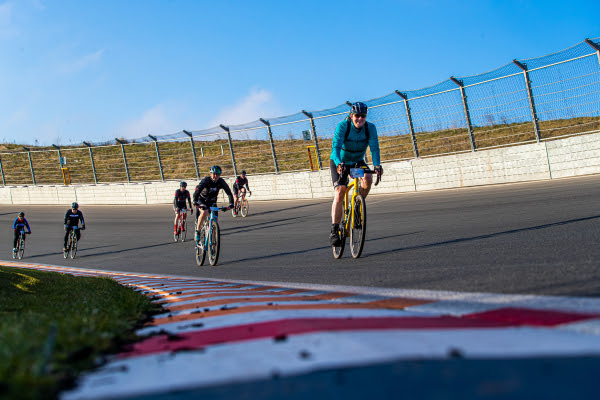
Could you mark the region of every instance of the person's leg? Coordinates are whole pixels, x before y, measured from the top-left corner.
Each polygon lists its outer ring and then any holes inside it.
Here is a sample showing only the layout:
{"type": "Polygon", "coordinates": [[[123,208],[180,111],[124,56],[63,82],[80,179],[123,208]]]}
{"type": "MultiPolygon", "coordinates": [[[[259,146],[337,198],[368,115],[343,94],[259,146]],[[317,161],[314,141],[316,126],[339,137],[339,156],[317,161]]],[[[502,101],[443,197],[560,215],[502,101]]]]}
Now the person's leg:
{"type": "Polygon", "coordinates": [[[72,227],[68,226],[65,230],[64,242],[64,246],[62,247],[66,248],[67,247],[67,243],[69,234],[72,229],[72,227]]]}
{"type": "Polygon", "coordinates": [[[81,229],[76,229],[78,230],[75,230],[76,237],[78,241],[80,240],[81,236],[81,229]]]}
{"type": "Polygon", "coordinates": [[[176,208],[175,211],[174,227],[174,231],[178,230],[177,229],[177,221],[179,214],[180,211],[179,208],[176,208]]]}
{"type": "Polygon", "coordinates": [[[372,175],[370,174],[365,174],[364,178],[360,178],[360,187],[359,191],[361,195],[365,198],[366,198],[370,191],[372,184],[372,175]]]}
{"type": "Polygon", "coordinates": [[[15,249],[17,244],[19,233],[18,229],[16,230],[14,230],[14,236],[13,245],[13,249],[15,249]]]}

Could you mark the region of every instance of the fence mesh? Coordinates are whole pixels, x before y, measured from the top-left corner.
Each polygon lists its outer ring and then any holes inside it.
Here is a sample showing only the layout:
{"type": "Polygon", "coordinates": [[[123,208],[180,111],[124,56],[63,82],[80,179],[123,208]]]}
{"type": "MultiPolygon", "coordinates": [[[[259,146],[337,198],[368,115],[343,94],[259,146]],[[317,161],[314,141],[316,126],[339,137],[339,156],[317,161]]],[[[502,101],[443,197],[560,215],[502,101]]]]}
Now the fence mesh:
{"type": "MultiPolygon", "coordinates": [[[[369,107],[368,120],[377,126],[382,162],[471,151],[595,132],[600,130],[600,39],[596,38],[545,56],[510,62],[496,69],[477,75],[447,80],[422,89],[409,91],[394,91],[382,97],[364,101],[369,107]]],[[[249,175],[327,168],[336,127],[348,115],[350,108],[346,102],[330,109],[300,112],[292,115],[253,121],[235,126],[221,126],[195,131],[182,131],[154,138],[148,137],[112,143],[96,143],[60,148],[63,166],[57,148],[35,148],[29,153],[18,146],[3,145],[4,150],[0,151],[0,162],[4,185],[63,184],[63,167],[67,168],[72,183],[172,180],[205,176],[212,165],[220,165],[226,177],[245,169],[249,175]]],[[[367,153],[368,162],[372,162],[371,155],[367,153]]]]}

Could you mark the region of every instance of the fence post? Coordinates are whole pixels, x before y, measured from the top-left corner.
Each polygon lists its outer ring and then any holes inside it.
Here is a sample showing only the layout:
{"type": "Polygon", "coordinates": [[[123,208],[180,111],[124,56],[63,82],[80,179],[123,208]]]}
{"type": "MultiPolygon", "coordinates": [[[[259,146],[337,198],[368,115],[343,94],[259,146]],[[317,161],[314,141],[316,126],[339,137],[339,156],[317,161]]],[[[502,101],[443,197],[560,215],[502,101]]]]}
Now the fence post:
{"type": "Polygon", "coordinates": [[[84,141],[83,144],[87,146],[89,151],[92,169],[93,174],[95,183],[96,185],[98,182],[97,177],[94,160],[93,156],[92,147],[89,143],[84,141]]]}
{"type": "Polygon", "coordinates": [[[121,145],[122,152],[127,178],[128,183],[130,183],[131,182],[130,175],[129,171],[128,166],[124,144],[125,142],[115,138],[115,141],[121,145]]]}
{"type": "Polygon", "coordinates": [[[1,157],[0,155],[0,170],[2,178],[2,182],[3,186],[6,186],[5,179],[4,170],[3,172],[3,167],[1,157]]]}
{"type": "Polygon", "coordinates": [[[540,142],[541,138],[535,104],[531,88],[531,83],[528,72],[526,64],[518,62],[516,59],[512,62],[519,67],[523,72],[526,85],[530,108],[531,113],[534,126],[534,130],[537,142],[540,142]]]}
{"type": "Polygon", "coordinates": [[[36,182],[35,175],[33,167],[32,158],[31,159],[30,149],[24,146],[21,147],[27,151],[30,167],[32,177],[33,185],[36,186],[36,182]]]}
{"type": "Polygon", "coordinates": [[[585,42],[594,49],[596,50],[596,53],[598,58],[599,64],[600,62],[600,46],[586,37],[585,42]]]}
{"type": "Polygon", "coordinates": [[[230,131],[230,129],[222,124],[218,125],[224,130],[228,133],[227,134],[230,150],[233,166],[235,176],[239,175],[238,174],[237,171],[237,167],[235,159],[232,141],[230,131]]]}
{"type": "Polygon", "coordinates": [[[418,146],[413,124],[410,107],[409,107],[407,95],[397,90],[394,92],[404,100],[405,110],[412,141],[413,151],[415,158],[418,158],[419,156],[418,146]]]}
{"type": "Polygon", "coordinates": [[[304,110],[302,110],[302,113],[310,119],[311,129],[316,152],[317,154],[317,158],[319,169],[319,170],[323,170],[322,164],[320,150],[319,148],[317,135],[312,114],[307,112],[304,110]]]}
{"type": "Polygon", "coordinates": [[[161,178],[161,181],[165,182],[164,181],[164,174],[161,159],[159,149],[158,142],[156,137],[151,135],[147,135],[154,141],[155,144],[157,157],[161,178]]]}
{"type": "Polygon", "coordinates": [[[270,125],[270,123],[262,118],[259,118],[260,121],[267,126],[268,133],[269,137],[272,154],[273,159],[276,173],[279,174],[279,170],[278,163],[276,155],[276,152],[273,139],[272,132],[270,125]]]}
{"type": "Polygon", "coordinates": [[[471,121],[470,114],[468,106],[467,99],[464,88],[463,81],[457,79],[453,77],[449,77],[453,82],[459,86],[462,100],[465,117],[469,134],[470,142],[472,151],[476,151],[476,145],[472,126],[471,121]]]}
{"type": "Polygon", "coordinates": [[[196,175],[198,180],[200,180],[199,168],[198,167],[196,152],[192,134],[189,132],[185,130],[182,131],[190,138],[190,142],[192,151],[195,168],[196,175]]]}
{"type": "Polygon", "coordinates": [[[61,152],[60,147],[54,144],[51,145],[56,149],[57,149],[58,154],[59,158],[59,166],[61,170],[61,177],[62,175],[62,168],[63,164],[62,160],[62,156],[61,152]]]}

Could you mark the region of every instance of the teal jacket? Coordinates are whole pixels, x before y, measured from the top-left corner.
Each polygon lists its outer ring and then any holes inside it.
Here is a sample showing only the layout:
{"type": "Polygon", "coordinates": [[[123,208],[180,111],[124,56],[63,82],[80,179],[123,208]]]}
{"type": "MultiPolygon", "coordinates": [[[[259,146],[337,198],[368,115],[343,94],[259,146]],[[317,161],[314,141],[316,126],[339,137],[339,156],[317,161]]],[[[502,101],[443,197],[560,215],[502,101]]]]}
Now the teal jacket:
{"type": "Polygon", "coordinates": [[[364,126],[358,131],[350,120],[343,120],[337,125],[332,142],[332,149],[330,159],[334,161],[336,166],[343,162],[349,164],[358,162],[364,159],[364,158],[368,146],[371,152],[373,164],[376,166],[380,166],[380,156],[379,143],[376,126],[374,124],[367,121],[369,133],[369,140],[367,140],[364,126]],[[350,124],[350,129],[347,140],[345,137],[347,129],[347,124],[350,124]]]}

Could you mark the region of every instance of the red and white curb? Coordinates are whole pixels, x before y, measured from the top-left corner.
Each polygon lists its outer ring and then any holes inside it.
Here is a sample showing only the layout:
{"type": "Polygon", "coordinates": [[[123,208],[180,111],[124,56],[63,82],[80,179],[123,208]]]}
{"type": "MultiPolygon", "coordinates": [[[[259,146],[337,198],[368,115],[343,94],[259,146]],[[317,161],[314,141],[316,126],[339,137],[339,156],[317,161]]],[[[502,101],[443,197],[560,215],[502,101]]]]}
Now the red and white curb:
{"type": "Polygon", "coordinates": [[[169,311],[155,317],[154,322],[137,333],[148,337],[115,356],[105,365],[81,378],[77,388],[62,395],[61,399],[115,398],[193,389],[231,383],[295,375],[334,368],[378,364],[393,361],[415,359],[444,359],[457,356],[470,359],[498,359],[555,356],[600,356],[600,299],[586,298],[406,290],[250,282],[228,282],[205,279],[128,273],[2,261],[3,265],[82,275],[107,276],[152,296],[169,311]]]}

